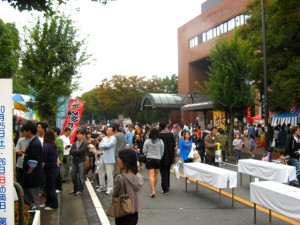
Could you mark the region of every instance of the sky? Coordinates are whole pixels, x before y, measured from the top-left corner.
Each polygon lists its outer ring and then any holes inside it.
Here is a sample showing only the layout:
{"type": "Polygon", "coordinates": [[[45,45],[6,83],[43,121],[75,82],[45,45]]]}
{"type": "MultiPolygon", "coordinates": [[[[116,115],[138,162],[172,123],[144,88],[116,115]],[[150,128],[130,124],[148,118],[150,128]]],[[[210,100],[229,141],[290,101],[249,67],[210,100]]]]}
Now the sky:
{"type": "MultiPolygon", "coordinates": [[[[110,79],[113,75],[139,76],[144,76],[149,78],[154,75],[160,77],[169,76],[173,74],[178,74],[178,66],[177,29],[181,26],[201,13],[201,4],[206,0],[122,0],[110,1],[105,6],[98,2],[93,2],[90,0],[69,0],[68,5],[59,7],[65,12],[70,15],[79,31],[79,38],[87,38],[87,51],[92,54],[93,62],[89,65],[83,66],[80,70],[80,86],[81,90],[73,93],[73,96],[79,96],[99,85],[104,78],[110,79]]],[[[0,1],[0,18],[5,22],[14,22],[21,33],[24,25],[28,25],[33,22],[33,24],[38,13],[21,12],[21,13],[9,6],[7,2],[0,1]]]]}

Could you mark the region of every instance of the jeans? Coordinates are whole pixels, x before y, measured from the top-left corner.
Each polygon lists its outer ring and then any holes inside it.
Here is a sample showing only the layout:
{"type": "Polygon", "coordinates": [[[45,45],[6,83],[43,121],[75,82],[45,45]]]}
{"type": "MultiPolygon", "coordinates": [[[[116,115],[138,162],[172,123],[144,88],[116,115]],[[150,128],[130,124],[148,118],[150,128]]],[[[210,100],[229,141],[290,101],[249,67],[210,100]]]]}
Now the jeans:
{"type": "Polygon", "coordinates": [[[71,164],[72,156],[70,155],[65,155],[64,154],[63,159],[61,166],[61,170],[62,180],[65,181],[68,179],[69,172],[71,164]]]}
{"type": "Polygon", "coordinates": [[[76,192],[83,192],[84,188],[85,176],[85,161],[83,162],[73,162],[72,165],[72,169],[71,174],[73,185],[73,191],[76,192]]]}
{"type": "Polygon", "coordinates": [[[45,176],[46,180],[45,188],[46,190],[46,200],[45,205],[50,207],[53,208],[58,208],[58,200],[55,187],[55,183],[57,176],[59,168],[45,168],[44,171],[45,176]]]}
{"type": "Polygon", "coordinates": [[[236,161],[238,162],[239,159],[241,159],[241,150],[237,149],[235,149],[236,155],[236,161]]]}
{"type": "Polygon", "coordinates": [[[295,158],[291,158],[289,159],[291,163],[295,168],[296,166],[296,172],[298,181],[300,184],[300,173],[299,175],[300,169],[299,160],[295,158]]]}

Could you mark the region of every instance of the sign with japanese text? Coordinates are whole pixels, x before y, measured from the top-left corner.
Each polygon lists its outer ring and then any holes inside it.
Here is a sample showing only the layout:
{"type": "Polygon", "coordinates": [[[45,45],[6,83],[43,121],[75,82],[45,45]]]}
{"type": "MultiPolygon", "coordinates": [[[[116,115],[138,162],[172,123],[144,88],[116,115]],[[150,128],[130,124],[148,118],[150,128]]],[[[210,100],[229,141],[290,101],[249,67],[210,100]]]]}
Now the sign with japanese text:
{"type": "Polygon", "coordinates": [[[84,102],[79,100],[74,99],[70,99],[70,101],[67,109],[66,116],[62,130],[62,134],[63,134],[66,127],[72,128],[71,129],[71,133],[69,137],[70,138],[70,142],[71,144],[75,141],[76,133],[77,130],[79,126],[82,113],[84,106],[84,102]]]}
{"type": "Polygon", "coordinates": [[[13,147],[12,142],[13,138],[12,121],[13,108],[12,93],[12,79],[0,79],[1,88],[0,89],[0,225],[7,225],[14,224],[14,197],[13,174],[14,169],[13,166],[13,147]]]}
{"type": "Polygon", "coordinates": [[[225,129],[225,112],[221,111],[213,111],[213,123],[215,127],[225,129]]]}

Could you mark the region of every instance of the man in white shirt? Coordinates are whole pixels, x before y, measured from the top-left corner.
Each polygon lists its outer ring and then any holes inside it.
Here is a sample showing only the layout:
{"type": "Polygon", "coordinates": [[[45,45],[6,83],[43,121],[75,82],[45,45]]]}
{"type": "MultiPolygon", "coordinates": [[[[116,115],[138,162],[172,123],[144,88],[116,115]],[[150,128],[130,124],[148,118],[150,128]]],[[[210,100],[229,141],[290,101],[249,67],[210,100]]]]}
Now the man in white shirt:
{"type": "Polygon", "coordinates": [[[116,137],[114,136],[115,130],[115,128],[111,126],[108,126],[106,130],[106,137],[103,138],[99,145],[99,149],[103,150],[103,154],[100,160],[99,171],[99,176],[100,188],[96,190],[99,192],[105,192],[106,190],[106,194],[112,194],[113,188],[113,176],[115,160],[115,152],[117,141],[116,137]],[[107,184],[106,186],[105,177],[105,173],[107,176],[107,184]]]}
{"type": "Polygon", "coordinates": [[[63,140],[63,144],[64,154],[61,166],[62,183],[63,182],[65,183],[68,179],[70,169],[72,158],[71,154],[70,156],[70,151],[71,145],[69,137],[71,133],[71,128],[67,127],[66,127],[64,131],[64,134],[59,137],[63,140]]]}

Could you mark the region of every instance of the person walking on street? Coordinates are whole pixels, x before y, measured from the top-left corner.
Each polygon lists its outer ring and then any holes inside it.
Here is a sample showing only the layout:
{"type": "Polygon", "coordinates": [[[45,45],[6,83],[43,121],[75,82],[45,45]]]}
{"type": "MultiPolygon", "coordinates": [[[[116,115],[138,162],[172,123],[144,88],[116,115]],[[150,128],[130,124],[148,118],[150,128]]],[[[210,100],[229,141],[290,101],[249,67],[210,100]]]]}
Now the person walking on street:
{"type": "Polygon", "coordinates": [[[162,190],[164,194],[168,195],[170,186],[170,172],[171,166],[175,161],[175,155],[176,157],[175,151],[176,143],[174,135],[169,131],[164,123],[160,123],[159,125],[159,129],[160,133],[159,134],[159,138],[163,141],[164,145],[164,153],[160,164],[161,184],[162,190]]]}
{"type": "Polygon", "coordinates": [[[234,138],[233,143],[234,149],[236,153],[236,163],[238,163],[238,161],[241,157],[241,153],[243,146],[243,142],[241,138],[241,136],[238,132],[235,136],[235,140],[234,138]]]}
{"type": "Polygon", "coordinates": [[[150,131],[149,137],[150,138],[145,141],[143,148],[144,153],[146,156],[146,168],[148,171],[149,180],[149,184],[151,189],[151,198],[155,198],[156,194],[156,187],[158,179],[158,174],[160,167],[160,163],[164,153],[164,144],[162,140],[159,137],[158,129],[153,127],[150,131]]]}
{"type": "Polygon", "coordinates": [[[124,184],[127,193],[131,202],[134,213],[115,219],[115,225],[134,225],[138,224],[138,214],[142,211],[141,196],[141,189],[144,183],[143,178],[138,172],[137,163],[136,164],[137,157],[135,152],[130,149],[123,149],[118,152],[118,161],[117,159],[118,166],[121,170],[121,174],[116,177],[112,197],[118,197],[122,193],[124,193],[124,190],[122,190],[122,184],[124,184]]]}
{"type": "Polygon", "coordinates": [[[69,194],[74,194],[75,196],[82,195],[83,195],[85,178],[85,170],[86,152],[88,151],[88,147],[89,143],[88,142],[84,140],[85,135],[85,131],[80,129],[79,129],[76,136],[77,140],[72,145],[70,150],[70,154],[72,157],[72,169],[71,174],[73,185],[73,191],[69,194]]]}
{"type": "Polygon", "coordinates": [[[106,194],[112,194],[113,188],[113,178],[115,159],[115,152],[117,141],[116,137],[114,136],[115,130],[116,129],[112,126],[108,126],[106,130],[106,135],[99,144],[99,148],[102,150],[103,154],[101,158],[100,159],[99,174],[99,178],[100,188],[96,190],[99,192],[106,192],[106,194]],[[106,185],[105,179],[105,175],[107,175],[107,183],[106,185]]]}

